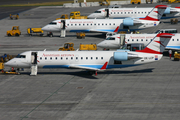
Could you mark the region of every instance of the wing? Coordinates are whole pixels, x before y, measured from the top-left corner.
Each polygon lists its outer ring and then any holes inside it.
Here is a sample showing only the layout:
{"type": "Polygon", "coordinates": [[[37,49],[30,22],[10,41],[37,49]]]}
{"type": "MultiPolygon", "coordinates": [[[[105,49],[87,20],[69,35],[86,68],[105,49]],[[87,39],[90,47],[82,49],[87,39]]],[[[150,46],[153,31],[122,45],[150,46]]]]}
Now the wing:
{"type": "Polygon", "coordinates": [[[114,32],[116,30],[114,29],[91,29],[88,31],[93,32],[99,32],[103,33],[114,32]]]}
{"type": "Polygon", "coordinates": [[[69,68],[75,68],[88,70],[93,71],[99,71],[106,70],[106,69],[108,62],[104,62],[106,63],[103,65],[70,65],[69,68]]]}

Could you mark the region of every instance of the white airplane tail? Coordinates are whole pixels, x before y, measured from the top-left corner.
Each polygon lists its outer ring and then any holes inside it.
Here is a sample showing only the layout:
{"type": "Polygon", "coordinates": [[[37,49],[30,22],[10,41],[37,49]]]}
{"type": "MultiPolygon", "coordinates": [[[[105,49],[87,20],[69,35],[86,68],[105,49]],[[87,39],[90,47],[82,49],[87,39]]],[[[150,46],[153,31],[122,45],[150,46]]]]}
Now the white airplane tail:
{"type": "Polygon", "coordinates": [[[165,48],[170,40],[173,35],[174,37],[174,34],[166,33],[160,33],[155,36],[157,37],[154,37],[153,41],[152,41],[148,44],[144,50],[138,50],[135,52],[141,52],[155,54],[162,54],[165,48]]]}
{"type": "Polygon", "coordinates": [[[156,6],[155,6],[145,18],[138,18],[141,20],[145,20],[158,21],[160,20],[164,12],[168,6],[166,5],[158,5],[156,6]]]}

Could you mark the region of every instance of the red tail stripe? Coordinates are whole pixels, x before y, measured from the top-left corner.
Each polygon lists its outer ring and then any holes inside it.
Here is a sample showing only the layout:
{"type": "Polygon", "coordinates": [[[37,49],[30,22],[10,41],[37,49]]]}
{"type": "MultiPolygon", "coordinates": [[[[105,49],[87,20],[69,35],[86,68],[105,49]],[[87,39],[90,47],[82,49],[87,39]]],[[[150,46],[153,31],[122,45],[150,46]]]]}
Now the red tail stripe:
{"type": "Polygon", "coordinates": [[[163,54],[161,52],[155,51],[147,47],[143,50],[136,50],[136,52],[141,52],[148,53],[159,54],[163,54]]]}
{"type": "Polygon", "coordinates": [[[159,33],[156,37],[168,38],[172,38],[170,37],[174,36],[174,34],[168,33],[159,33]]]}
{"type": "Polygon", "coordinates": [[[152,17],[147,16],[144,18],[138,18],[141,20],[148,20],[155,21],[159,21],[159,19],[152,18],[152,17]]]}
{"type": "Polygon", "coordinates": [[[156,5],[155,8],[158,8],[165,9],[169,6],[165,5],[156,5]]]}

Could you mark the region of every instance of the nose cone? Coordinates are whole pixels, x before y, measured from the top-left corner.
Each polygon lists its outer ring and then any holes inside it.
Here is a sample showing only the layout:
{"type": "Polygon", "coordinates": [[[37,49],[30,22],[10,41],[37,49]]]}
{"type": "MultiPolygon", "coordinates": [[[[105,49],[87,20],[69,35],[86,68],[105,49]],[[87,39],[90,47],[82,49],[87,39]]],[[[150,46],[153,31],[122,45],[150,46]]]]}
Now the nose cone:
{"type": "Polygon", "coordinates": [[[97,46],[102,48],[106,48],[107,47],[107,43],[104,41],[103,41],[99,43],[98,42],[97,46]]]}
{"type": "Polygon", "coordinates": [[[14,65],[11,60],[5,63],[3,64],[6,66],[12,67],[14,65]]]}
{"type": "Polygon", "coordinates": [[[47,25],[43,27],[40,29],[44,31],[49,31],[49,26],[47,25]]]}
{"type": "Polygon", "coordinates": [[[91,13],[88,17],[88,19],[92,19],[96,17],[92,14],[91,13]]]}

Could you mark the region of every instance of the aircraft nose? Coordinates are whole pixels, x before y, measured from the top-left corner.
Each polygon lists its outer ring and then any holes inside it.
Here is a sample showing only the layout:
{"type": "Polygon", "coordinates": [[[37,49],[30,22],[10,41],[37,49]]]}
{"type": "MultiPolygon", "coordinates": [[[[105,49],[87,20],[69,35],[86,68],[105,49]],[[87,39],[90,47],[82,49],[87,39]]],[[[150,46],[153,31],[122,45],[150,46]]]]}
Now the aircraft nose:
{"type": "Polygon", "coordinates": [[[49,27],[47,25],[43,27],[42,26],[41,30],[46,31],[48,31],[49,27]]]}
{"type": "Polygon", "coordinates": [[[108,43],[102,42],[101,42],[97,44],[98,47],[105,48],[105,45],[108,43]]]}
{"type": "Polygon", "coordinates": [[[3,64],[6,66],[12,66],[12,64],[13,66],[12,61],[9,61],[3,64]]]}
{"type": "Polygon", "coordinates": [[[89,15],[88,18],[91,19],[95,16],[93,15],[89,15]]]}

